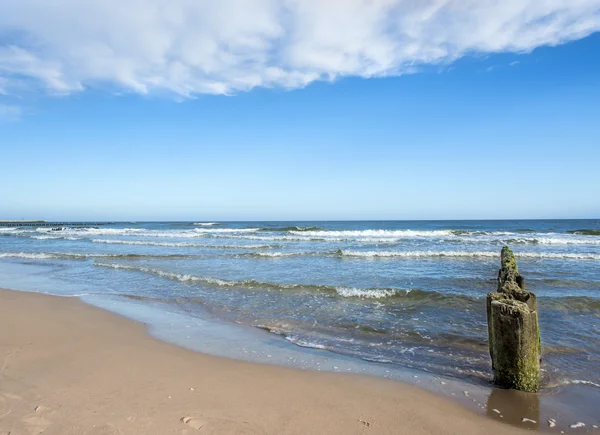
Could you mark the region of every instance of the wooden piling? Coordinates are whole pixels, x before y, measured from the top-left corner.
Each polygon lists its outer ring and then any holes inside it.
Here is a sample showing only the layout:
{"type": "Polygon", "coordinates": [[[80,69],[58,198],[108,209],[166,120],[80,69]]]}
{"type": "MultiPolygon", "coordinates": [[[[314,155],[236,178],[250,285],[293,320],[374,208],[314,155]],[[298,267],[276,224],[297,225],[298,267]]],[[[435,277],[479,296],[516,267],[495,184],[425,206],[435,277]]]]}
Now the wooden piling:
{"type": "Polygon", "coordinates": [[[525,280],[520,276],[513,252],[507,247],[503,247],[501,254],[501,267],[498,277],[498,291],[489,293],[487,297],[487,308],[489,347],[494,375],[494,383],[502,387],[532,392],[539,390],[540,359],[541,350],[536,298],[535,294],[525,290],[525,280]]]}

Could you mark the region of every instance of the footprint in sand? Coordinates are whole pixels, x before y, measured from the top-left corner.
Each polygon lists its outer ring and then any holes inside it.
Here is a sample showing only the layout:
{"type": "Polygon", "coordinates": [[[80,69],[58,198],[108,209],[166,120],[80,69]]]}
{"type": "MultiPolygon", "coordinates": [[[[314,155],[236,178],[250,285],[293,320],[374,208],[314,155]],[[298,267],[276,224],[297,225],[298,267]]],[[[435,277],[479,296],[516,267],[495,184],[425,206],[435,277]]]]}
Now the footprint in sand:
{"type": "Polygon", "coordinates": [[[206,417],[185,417],[181,419],[181,421],[192,428],[200,431],[204,434],[209,435],[259,435],[264,433],[246,422],[240,422],[232,420],[206,417]]]}
{"type": "Polygon", "coordinates": [[[54,413],[50,408],[42,405],[39,405],[34,408],[33,412],[26,415],[20,420],[24,425],[28,429],[30,433],[34,434],[38,434],[43,432],[51,425],[51,421],[47,417],[54,413]]]}
{"type": "Polygon", "coordinates": [[[39,434],[43,432],[50,426],[51,422],[43,417],[35,415],[29,415],[22,418],[21,421],[31,434],[39,434]]]}

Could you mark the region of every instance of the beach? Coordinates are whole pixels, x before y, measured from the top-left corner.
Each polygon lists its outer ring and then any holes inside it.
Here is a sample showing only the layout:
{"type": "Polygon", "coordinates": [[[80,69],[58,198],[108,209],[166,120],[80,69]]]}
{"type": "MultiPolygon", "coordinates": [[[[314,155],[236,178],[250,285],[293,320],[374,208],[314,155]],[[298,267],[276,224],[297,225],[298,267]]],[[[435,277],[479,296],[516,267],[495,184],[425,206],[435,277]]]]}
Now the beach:
{"type": "Polygon", "coordinates": [[[144,325],[85,304],[77,299],[0,290],[0,349],[2,360],[0,375],[0,433],[13,435],[34,433],[55,434],[183,434],[187,433],[224,434],[293,434],[319,433],[336,434],[436,434],[523,433],[523,431],[474,414],[457,404],[411,386],[388,380],[345,374],[321,373],[233,360],[201,354],[156,340],[146,333],[144,325]]]}

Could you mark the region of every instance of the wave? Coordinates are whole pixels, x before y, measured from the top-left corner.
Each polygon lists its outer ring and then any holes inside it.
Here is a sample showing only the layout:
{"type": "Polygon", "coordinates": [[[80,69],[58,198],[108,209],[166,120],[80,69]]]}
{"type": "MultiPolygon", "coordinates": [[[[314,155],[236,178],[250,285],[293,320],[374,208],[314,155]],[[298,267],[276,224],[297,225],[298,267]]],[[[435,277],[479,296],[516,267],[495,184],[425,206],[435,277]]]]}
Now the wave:
{"type": "Polygon", "coordinates": [[[376,298],[383,298],[400,295],[409,296],[414,291],[392,288],[355,288],[340,286],[309,284],[285,284],[266,282],[262,282],[254,280],[229,280],[212,277],[206,277],[187,274],[181,274],[143,266],[129,265],[114,263],[106,263],[96,262],[95,265],[109,268],[127,270],[138,271],[183,282],[196,282],[212,286],[229,288],[238,287],[252,289],[259,288],[277,290],[305,290],[314,291],[333,292],[343,297],[376,298]]]}
{"type": "MultiPolygon", "coordinates": [[[[389,299],[400,301],[404,304],[432,304],[436,306],[455,307],[464,307],[468,305],[482,303],[485,293],[477,296],[454,293],[446,293],[430,290],[390,288],[362,288],[316,284],[287,284],[268,282],[262,282],[255,280],[231,280],[219,278],[177,273],[144,266],[114,263],[105,263],[97,261],[93,265],[109,268],[141,272],[182,282],[196,282],[201,284],[218,288],[233,288],[256,289],[284,291],[310,291],[336,294],[341,297],[346,298],[373,299],[389,299]]],[[[595,298],[575,296],[565,297],[539,297],[539,306],[546,310],[556,310],[600,313],[600,300],[595,298]]],[[[490,291],[494,288],[490,287],[490,291]]]]}
{"type": "Polygon", "coordinates": [[[600,240],[590,238],[552,237],[520,237],[522,238],[499,239],[501,241],[506,244],[537,244],[560,245],[600,245],[600,240]]]}
{"type": "Polygon", "coordinates": [[[319,227],[313,226],[304,227],[298,226],[289,226],[287,227],[265,227],[260,229],[260,231],[271,232],[302,232],[319,231],[323,231],[323,229],[319,227]]]}
{"type": "Polygon", "coordinates": [[[450,230],[451,233],[456,236],[474,236],[487,235],[491,233],[486,231],[481,231],[461,230],[450,230]]]}
{"type": "Polygon", "coordinates": [[[62,238],[62,236],[55,235],[57,236],[51,235],[32,235],[34,236],[30,236],[30,238],[40,240],[57,240],[62,238]]]}
{"type": "Polygon", "coordinates": [[[81,238],[75,237],[66,236],[54,235],[34,235],[30,236],[31,239],[44,240],[67,240],[71,241],[82,240],[81,238]]]}
{"type": "Polygon", "coordinates": [[[271,236],[263,235],[265,236],[257,235],[238,234],[236,235],[222,234],[216,235],[211,235],[215,238],[240,239],[246,240],[265,241],[297,241],[301,242],[314,241],[325,241],[329,242],[334,241],[344,241],[348,239],[331,239],[312,237],[303,237],[291,235],[277,235],[271,236]]]}
{"type": "Polygon", "coordinates": [[[192,225],[197,226],[212,226],[219,225],[219,223],[211,222],[200,222],[196,223],[192,223],[192,225]]]}
{"type": "Polygon", "coordinates": [[[583,312],[596,311],[600,311],[600,299],[582,296],[565,296],[567,297],[555,298],[549,298],[539,297],[539,305],[545,309],[555,309],[565,311],[578,311],[583,312]]]}
{"type": "Polygon", "coordinates": [[[116,244],[146,246],[175,247],[211,248],[222,249],[265,249],[280,248],[280,245],[228,245],[208,244],[204,244],[181,242],[163,242],[143,241],[125,240],[103,239],[91,239],[92,243],[116,244]]]}
{"type": "Polygon", "coordinates": [[[46,253],[8,252],[10,253],[0,253],[0,258],[11,258],[34,259],[77,259],[100,258],[138,259],[141,258],[190,258],[195,256],[177,254],[155,255],[133,254],[107,254],[99,253],[97,254],[93,253],[89,254],[52,252],[46,253]]]}
{"type": "Polygon", "coordinates": [[[239,257],[270,258],[292,257],[297,256],[306,256],[321,255],[321,253],[314,251],[308,252],[254,252],[241,254],[237,254],[234,256],[239,257]]]}
{"type": "Polygon", "coordinates": [[[221,228],[217,229],[209,228],[197,228],[193,230],[198,233],[206,233],[210,234],[215,233],[244,233],[260,231],[262,229],[258,228],[221,228]]]}
{"type": "Polygon", "coordinates": [[[46,233],[55,234],[58,232],[70,234],[91,235],[116,235],[114,236],[123,235],[137,235],[150,231],[140,228],[124,228],[120,229],[110,228],[94,228],[90,227],[80,228],[70,228],[66,227],[58,228],[52,228],[42,227],[34,230],[39,233],[46,233]]]}
{"type": "Polygon", "coordinates": [[[564,385],[572,384],[579,385],[585,385],[600,388],[600,384],[591,381],[585,380],[579,380],[575,379],[577,380],[564,380],[560,382],[564,385]]]}
{"type": "MultiPolygon", "coordinates": [[[[291,227],[235,228],[218,228],[206,227],[178,230],[153,230],[141,228],[38,228],[33,232],[41,235],[59,237],[89,237],[100,236],[162,238],[200,238],[204,237],[242,239],[270,242],[280,241],[295,242],[351,242],[381,244],[391,244],[402,243],[408,240],[437,240],[450,243],[507,244],[562,245],[600,245],[600,238],[589,235],[597,230],[578,230],[579,237],[574,234],[557,233],[553,235],[539,233],[499,232],[452,230],[355,230],[325,230],[315,227],[289,226],[291,227]],[[585,231],[589,233],[579,233],[585,231]]],[[[5,231],[1,234],[17,234],[13,231],[5,231]]],[[[31,231],[25,233],[31,235],[31,231]]]]}
{"type": "Polygon", "coordinates": [[[169,300],[170,299],[164,298],[160,298],[156,297],[146,296],[131,294],[127,294],[118,293],[114,294],[114,295],[119,297],[136,300],[141,301],[164,302],[168,302],[169,300]]]}
{"type": "Polygon", "coordinates": [[[344,298],[373,299],[387,299],[391,298],[410,304],[431,304],[458,307],[462,307],[473,302],[480,303],[482,299],[467,295],[452,293],[445,293],[415,289],[387,288],[362,288],[317,284],[287,284],[268,282],[263,282],[255,280],[231,280],[219,278],[176,273],[144,266],[114,263],[105,263],[96,261],[93,265],[109,268],[141,272],[182,282],[194,282],[218,288],[233,288],[256,289],[284,291],[306,291],[332,293],[344,298]]]}
{"type": "Polygon", "coordinates": [[[600,229],[578,229],[580,230],[575,230],[567,231],[567,233],[572,234],[582,235],[593,236],[600,236],[600,229]]]}
{"type": "MultiPolygon", "coordinates": [[[[328,347],[324,345],[319,343],[315,343],[308,340],[293,336],[285,336],[285,339],[290,342],[300,347],[318,349],[322,350],[326,350],[329,348],[328,347]]],[[[269,331],[272,332],[274,331],[269,331]]]]}
{"type": "MultiPolygon", "coordinates": [[[[409,258],[428,257],[451,257],[458,258],[462,257],[471,258],[483,257],[488,258],[499,258],[499,253],[494,251],[482,251],[478,252],[462,251],[361,251],[339,250],[335,253],[340,256],[361,257],[373,258],[380,257],[405,257],[409,258]]],[[[570,253],[544,253],[518,252],[514,254],[519,258],[544,259],[559,259],[582,260],[600,260],[600,254],[570,253]]]]}
{"type": "MultiPolygon", "coordinates": [[[[399,291],[395,289],[366,289],[358,288],[340,287],[336,287],[335,290],[338,295],[345,297],[355,297],[373,299],[387,298],[396,295],[399,291]]],[[[407,290],[407,295],[409,292],[407,290]]]]}
{"type": "Polygon", "coordinates": [[[357,238],[373,237],[378,238],[398,238],[421,237],[431,237],[450,236],[454,233],[450,230],[424,230],[420,231],[416,230],[348,230],[336,231],[320,230],[318,231],[289,231],[293,234],[297,234],[309,237],[313,236],[315,237],[330,238],[328,237],[357,238]]]}
{"type": "Polygon", "coordinates": [[[545,237],[541,235],[536,237],[524,237],[515,233],[492,233],[477,235],[462,236],[446,233],[424,236],[424,232],[413,232],[420,234],[412,235],[406,232],[401,235],[396,232],[387,232],[383,230],[353,231],[298,231],[294,230],[284,234],[263,235],[240,233],[230,234],[206,233],[206,235],[218,238],[227,238],[266,241],[315,242],[351,242],[381,244],[395,244],[404,242],[408,240],[427,237],[431,239],[439,236],[439,241],[449,243],[506,244],[561,245],[600,245],[600,239],[589,238],[559,237],[545,237]]]}
{"type": "MultiPolygon", "coordinates": [[[[81,236],[104,236],[127,237],[141,237],[164,238],[197,238],[204,237],[211,234],[230,233],[241,233],[258,231],[260,229],[224,229],[198,228],[186,230],[165,230],[161,231],[138,228],[123,228],[119,229],[111,228],[65,228],[60,231],[60,235],[81,236]]],[[[57,231],[47,228],[38,228],[36,232],[55,235],[57,231]]]]}
{"type": "Polygon", "coordinates": [[[0,253],[0,258],[11,258],[34,259],[47,259],[58,258],[52,254],[40,253],[30,253],[20,252],[18,253],[0,253]]]}

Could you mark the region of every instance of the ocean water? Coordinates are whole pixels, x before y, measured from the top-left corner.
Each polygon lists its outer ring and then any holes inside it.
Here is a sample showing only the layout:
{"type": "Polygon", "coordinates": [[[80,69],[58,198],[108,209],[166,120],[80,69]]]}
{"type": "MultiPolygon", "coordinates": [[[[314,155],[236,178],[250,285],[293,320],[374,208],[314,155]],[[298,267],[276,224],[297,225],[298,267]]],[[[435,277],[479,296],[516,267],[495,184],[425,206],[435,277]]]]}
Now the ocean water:
{"type": "Polygon", "coordinates": [[[0,287],[41,286],[51,282],[53,292],[66,295],[104,295],[115,301],[157,304],[188,317],[209,315],[226,323],[262,329],[294,345],[397,368],[406,367],[486,385],[491,378],[484,296],[495,289],[501,246],[508,245],[515,251],[520,269],[529,290],[537,293],[543,352],[543,380],[546,391],[571,383],[600,389],[600,220],[518,220],[510,221],[234,222],[136,222],[67,226],[0,228],[0,287]]]}

